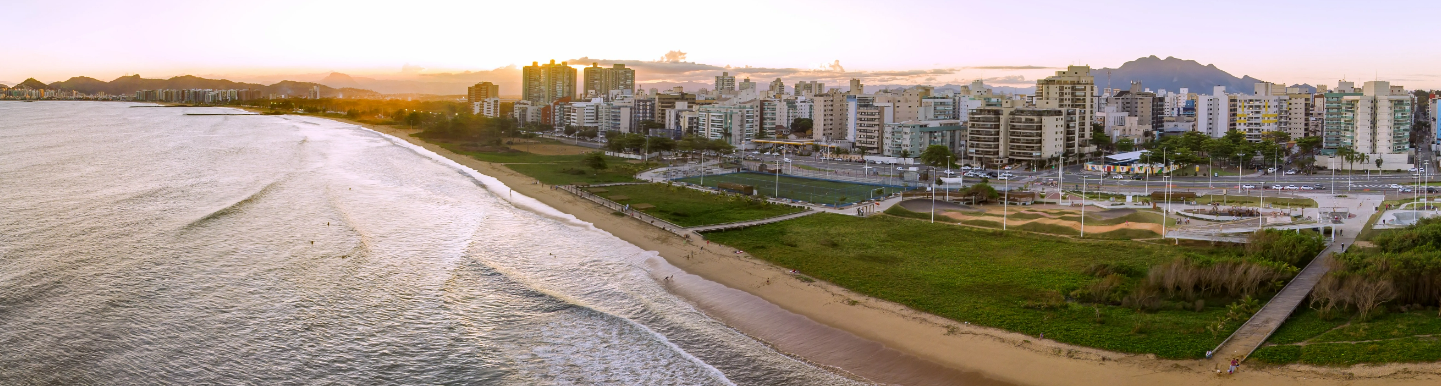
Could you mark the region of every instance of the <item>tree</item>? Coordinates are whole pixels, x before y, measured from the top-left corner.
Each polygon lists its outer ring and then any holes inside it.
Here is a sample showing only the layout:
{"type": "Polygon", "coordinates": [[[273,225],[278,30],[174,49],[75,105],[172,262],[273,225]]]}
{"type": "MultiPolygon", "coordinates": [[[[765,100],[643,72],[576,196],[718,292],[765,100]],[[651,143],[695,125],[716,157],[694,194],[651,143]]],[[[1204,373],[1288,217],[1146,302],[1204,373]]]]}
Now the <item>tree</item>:
{"type": "Polygon", "coordinates": [[[563,129],[563,133],[567,135],[573,135],[577,133],[577,129],[573,126],[568,124],[566,125],[565,125],[563,129]]]}
{"type": "Polygon", "coordinates": [[[1091,137],[1091,144],[1095,146],[1099,149],[1108,149],[1113,148],[1113,144],[1111,138],[1105,134],[1104,130],[1094,130],[1091,137]]]}
{"type": "Polygon", "coordinates": [[[597,172],[597,173],[602,170],[607,169],[608,165],[603,155],[598,152],[593,152],[587,154],[581,161],[584,166],[591,168],[597,172]]]}
{"type": "Polygon", "coordinates": [[[958,192],[958,197],[967,197],[973,200],[973,202],[978,204],[988,202],[996,199],[1000,196],[995,189],[986,183],[979,183],[958,192]]]}
{"type": "Polygon", "coordinates": [[[793,133],[798,132],[810,132],[813,127],[813,123],[812,119],[806,118],[796,118],[792,123],[789,130],[793,133]]]}
{"type": "Polygon", "coordinates": [[[929,145],[919,156],[919,158],[922,163],[930,166],[939,166],[946,165],[952,156],[952,154],[948,147],[943,145],[929,145]]]}
{"type": "Polygon", "coordinates": [[[1383,163],[1383,158],[1378,155],[1378,156],[1375,160],[1376,165],[1379,171],[1382,167],[1383,163]]]}
{"type": "Polygon", "coordinates": [[[1135,150],[1135,144],[1133,139],[1125,138],[1120,140],[1115,143],[1116,150],[1120,152],[1129,152],[1135,150]]]}
{"type": "Polygon", "coordinates": [[[901,158],[910,158],[910,151],[908,150],[902,150],[901,155],[900,153],[901,158]]]}

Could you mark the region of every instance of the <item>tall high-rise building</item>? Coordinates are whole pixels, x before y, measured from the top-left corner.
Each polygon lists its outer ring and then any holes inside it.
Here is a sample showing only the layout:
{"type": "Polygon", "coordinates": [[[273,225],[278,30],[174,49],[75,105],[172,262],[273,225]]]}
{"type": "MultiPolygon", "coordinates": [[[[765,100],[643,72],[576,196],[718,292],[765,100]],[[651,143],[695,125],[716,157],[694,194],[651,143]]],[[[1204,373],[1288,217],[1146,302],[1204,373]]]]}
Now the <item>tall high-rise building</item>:
{"type": "Polygon", "coordinates": [[[754,90],[756,87],[756,83],[752,82],[749,78],[744,78],[742,82],[739,83],[738,89],[741,91],[750,90],[754,90]]]}
{"type": "Polygon", "coordinates": [[[610,91],[619,90],[633,90],[635,78],[634,70],[626,67],[622,64],[614,64],[608,68],[598,66],[598,63],[593,63],[592,66],[583,69],[583,92],[586,97],[607,97],[610,91]]]}
{"type": "Polygon", "coordinates": [[[574,98],[576,93],[576,70],[564,62],[557,64],[552,59],[549,64],[541,65],[536,62],[523,68],[522,91],[522,99],[545,105],[562,98],[574,98]]]}
{"type": "Polygon", "coordinates": [[[847,94],[857,95],[864,94],[864,86],[860,80],[854,78],[849,81],[850,88],[847,94]]]}
{"type": "Polygon", "coordinates": [[[777,79],[770,83],[769,90],[773,95],[781,95],[785,94],[785,86],[781,79],[777,77],[777,79]]]}
{"type": "Polygon", "coordinates": [[[825,92],[825,88],[823,83],[816,81],[800,81],[795,84],[793,93],[797,96],[812,96],[821,94],[825,92]]]}
{"type": "Polygon", "coordinates": [[[1037,80],[1037,88],[1035,92],[1035,102],[1038,107],[1047,108],[1056,108],[1064,110],[1061,116],[1068,120],[1065,125],[1064,137],[1062,141],[1063,151],[1079,154],[1086,151],[1091,137],[1091,124],[1095,120],[1096,104],[1096,92],[1094,78],[1091,74],[1089,66],[1069,66],[1065,71],[1059,71],[1053,76],[1037,80]]]}
{"type": "Polygon", "coordinates": [[[715,77],[715,82],[714,87],[717,92],[732,91],[736,91],[735,77],[728,74],[728,72],[723,72],[723,74],[715,77]]]}
{"type": "Polygon", "coordinates": [[[467,101],[471,103],[475,103],[492,98],[499,98],[499,86],[490,82],[482,82],[467,88],[467,101]]]}
{"type": "MultiPolygon", "coordinates": [[[[1331,150],[1348,147],[1359,153],[1368,154],[1371,159],[1384,159],[1382,169],[1402,169],[1410,150],[1410,134],[1414,119],[1414,97],[1399,86],[1391,86],[1387,81],[1366,81],[1361,90],[1356,90],[1345,82],[1334,92],[1325,94],[1325,115],[1323,145],[1326,149],[1331,150]]],[[[1375,167],[1373,162],[1368,165],[1354,165],[1365,168],[1375,167]]]]}

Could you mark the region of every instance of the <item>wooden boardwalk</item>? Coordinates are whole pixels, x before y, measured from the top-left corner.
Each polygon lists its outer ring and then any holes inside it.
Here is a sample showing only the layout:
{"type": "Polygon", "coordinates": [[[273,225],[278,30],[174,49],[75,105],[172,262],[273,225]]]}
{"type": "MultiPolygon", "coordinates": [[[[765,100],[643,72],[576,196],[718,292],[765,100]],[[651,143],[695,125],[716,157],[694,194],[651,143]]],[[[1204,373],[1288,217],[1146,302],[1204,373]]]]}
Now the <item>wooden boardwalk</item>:
{"type": "Polygon", "coordinates": [[[800,212],[757,220],[731,223],[700,226],[688,228],[688,230],[699,233],[702,232],[735,229],[772,223],[806,216],[822,212],[813,210],[806,210],[800,212]]]}
{"type": "Polygon", "coordinates": [[[1217,347],[1212,358],[1221,364],[1218,368],[1225,369],[1232,357],[1244,360],[1271,336],[1306,298],[1314,287],[1329,269],[1327,262],[1333,252],[1344,252],[1342,245],[1351,245],[1354,240],[1354,236],[1343,238],[1339,237],[1304,268],[1286,286],[1243,325],[1217,347]]]}

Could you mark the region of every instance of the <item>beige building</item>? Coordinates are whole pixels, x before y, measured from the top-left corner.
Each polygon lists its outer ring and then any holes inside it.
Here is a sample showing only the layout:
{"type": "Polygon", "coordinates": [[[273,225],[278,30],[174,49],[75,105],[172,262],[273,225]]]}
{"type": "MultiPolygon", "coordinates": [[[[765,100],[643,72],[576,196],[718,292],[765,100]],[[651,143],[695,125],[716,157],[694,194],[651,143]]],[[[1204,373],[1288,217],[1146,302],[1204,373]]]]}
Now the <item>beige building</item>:
{"type": "Polygon", "coordinates": [[[499,98],[499,86],[490,82],[482,82],[467,88],[467,102],[474,103],[480,102],[486,99],[495,98],[499,98]]]}
{"type": "Polygon", "coordinates": [[[1073,139],[1067,133],[1078,119],[1077,110],[1072,108],[1022,108],[1018,101],[1005,100],[995,107],[982,107],[971,112],[970,120],[967,124],[966,163],[977,166],[994,167],[1022,163],[1038,163],[1061,156],[1071,144],[1068,140],[1073,139]]]}
{"type": "Polygon", "coordinates": [[[535,62],[530,66],[524,66],[522,73],[522,99],[531,101],[537,104],[546,105],[563,98],[576,98],[576,70],[564,62],[557,64],[552,59],[549,64],[541,65],[535,62]]]}
{"type": "Polygon", "coordinates": [[[1063,110],[1059,114],[1068,122],[1063,122],[1064,127],[1061,141],[1062,151],[1069,151],[1077,155],[1083,152],[1090,151],[1091,125],[1095,118],[1096,104],[1096,89],[1090,66],[1069,66],[1065,71],[1056,71],[1056,75],[1038,80],[1034,96],[1036,105],[1043,108],[1051,108],[1063,110]]]}
{"type": "Polygon", "coordinates": [[[848,126],[847,95],[836,91],[813,95],[812,113],[811,117],[813,125],[812,139],[818,142],[828,143],[832,141],[849,140],[847,133],[848,126]]]}
{"type": "Polygon", "coordinates": [[[614,64],[609,68],[601,67],[596,63],[592,63],[592,66],[584,68],[582,72],[584,98],[609,97],[611,91],[622,90],[633,93],[635,82],[634,69],[626,68],[624,64],[614,64]]]}

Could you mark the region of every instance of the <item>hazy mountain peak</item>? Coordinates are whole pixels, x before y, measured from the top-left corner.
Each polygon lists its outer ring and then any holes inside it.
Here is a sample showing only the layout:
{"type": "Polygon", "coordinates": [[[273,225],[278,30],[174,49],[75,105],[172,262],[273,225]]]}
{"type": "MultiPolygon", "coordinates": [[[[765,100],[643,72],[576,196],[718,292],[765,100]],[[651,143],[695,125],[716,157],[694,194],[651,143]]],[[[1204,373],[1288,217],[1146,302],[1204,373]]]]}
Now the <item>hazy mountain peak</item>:
{"type": "Polygon", "coordinates": [[[1155,90],[1164,89],[1176,93],[1182,88],[1188,88],[1191,93],[1210,94],[1214,86],[1225,86],[1227,92],[1248,92],[1254,88],[1253,84],[1261,80],[1245,76],[1238,78],[1220,69],[1213,64],[1202,65],[1194,60],[1176,58],[1169,56],[1164,60],[1152,55],[1124,63],[1118,68],[1103,68],[1092,72],[1096,77],[1097,86],[1101,88],[1125,89],[1134,81],[1140,81],[1143,87],[1155,90]]]}
{"type": "Polygon", "coordinates": [[[29,78],[14,86],[17,88],[22,87],[33,89],[46,89],[51,88],[43,83],[33,78],[29,78]]]}

